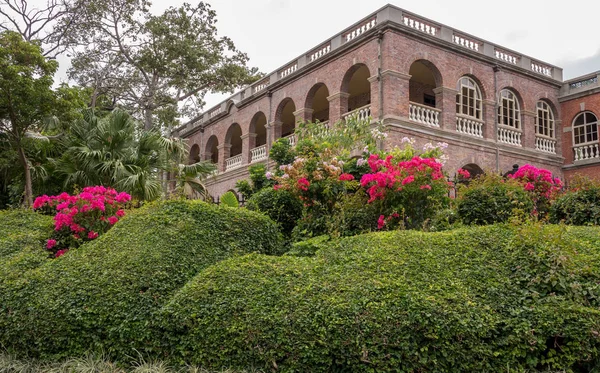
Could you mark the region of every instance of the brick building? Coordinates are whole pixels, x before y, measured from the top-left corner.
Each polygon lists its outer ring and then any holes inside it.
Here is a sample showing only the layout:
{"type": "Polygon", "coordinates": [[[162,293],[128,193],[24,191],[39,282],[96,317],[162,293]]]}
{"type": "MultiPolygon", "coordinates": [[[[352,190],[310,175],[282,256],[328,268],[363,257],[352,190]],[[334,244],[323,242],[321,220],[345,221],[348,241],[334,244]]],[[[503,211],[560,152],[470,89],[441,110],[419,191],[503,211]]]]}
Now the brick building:
{"type": "MultiPolygon", "coordinates": [[[[205,113],[195,122],[177,129],[176,134],[187,139],[191,147],[190,161],[211,160],[218,165],[219,173],[207,181],[210,192],[217,196],[234,187],[236,181],[247,176],[247,165],[267,161],[270,144],[279,137],[288,137],[292,142],[295,123],[302,120],[337,121],[353,113],[384,122],[387,129],[386,149],[398,144],[403,136],[415,138],[418,146],[431,142],[447,142],[449,159],[444,168],[452,175],[460,167],[473,171],[488,170],[503,173],[512,169],[512,165],[528,163],[551,170],[557,176],[563,177],[563,162],[567,162],[566,172],[589,169],[589,159],[572,160],[584,143],[568,141],[570,127],[585,90],[585,110],[600,115],[600,101],[587,93],[592,85],[570,89],[569,82],[563,86],[562,69],[390,5],[387,5],[273,72],[205,113]],[[568,116],[562,116],[560,102],[564,102],[568,116]],[[564,129],[561,118],[568,118],[564,129]]],[[[590,158],[598,158],[597,123],[594,135],[584,134],[586,147],[595,141],[596,150],[590,158]]]]}

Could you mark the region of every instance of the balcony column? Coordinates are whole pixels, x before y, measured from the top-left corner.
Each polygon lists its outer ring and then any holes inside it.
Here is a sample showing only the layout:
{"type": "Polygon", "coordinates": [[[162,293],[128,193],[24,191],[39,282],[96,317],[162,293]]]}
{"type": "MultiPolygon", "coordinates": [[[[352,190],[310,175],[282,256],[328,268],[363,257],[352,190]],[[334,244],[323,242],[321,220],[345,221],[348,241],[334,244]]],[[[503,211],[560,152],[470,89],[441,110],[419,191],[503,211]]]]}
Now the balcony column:
{"type": "MultiPolygon", "coordinates": [[[[563,156],[563,142],[561,141],[562,137],[563,129],[562,124],[562,120],[555,120],[554,138],[556,142],[556,155],[563,156]]],[[[567,143],[564,144],[567,145],[567,143]]]]}
{"type": "Polygon", "coordinates": [[[376,75],[367,78],[370,83],[370,114],[373,121],[378,121],[380,117],[379,86],[379,77],[376,75]]]}
{"type": "Polygon", "coordinates": [[[313,114],[314,110],[310,108],[300,108],[300,109],[292,113],[294,114],[296,123],[300,122],[301,123],[307,122],[311,122],[313,117],[313,114]]]}
{"type": "Polygon", "coordinates": [[[521,130],[522,132],[521,143],[522,148],[535,149],[535,143],[536,131],[535,126],[536,112],[530,111],[522,110],[522,123],[521,130]]]}
{"type": "Polygon", "coordinates": [[[343,92],[338,92],[326,98],[329,102],[330,118],[330,123],[332,124],[337,122],[341,120],[342,116],[348,112],[348,103],[349,93],[343,92]]]}
{"type": "Polygon", "coordinates": [[[394,70],[384,70],[381,74],[382,78],[383,92],[383,117],[389,117],[408,121],[409,113],[409,83],[411,75],[402,73],[394,70]]]}
{"type": "Polygon", "coordinates": [[[441,110],[440,121],[440,128],[449,131],[456,131],[456,97],[458,92],[456,89],[445,87],[438,87],[433,90],[436,96],[436,108],[441,110]]]}
{"type": "Polygon", "coordinates": [[[249,133],[241,136],[242,142],[242,164],[245,165],[251,163],[251,151],[255,148],[256,144],[256,140],[257,134],[255,133],[249,133]]]}
{"type": "Polygon", "coordinates": [[[484,139],[488,139],[492,141],[496,141],[497,135],[495,131],[497,116],[496,105],[495,101],[491,100],[483,100],[483,116],[482,118],[484,122],[483,135],[484,139]]]}
{"type": "Polygon", "coordinates": [[[231,145],[229,144],[222,144],[217,147],[219,156],[217,168],[218,168],[219,172],[225,172],[226,168],[226,161],[230,156],[230,151],[231,145]]]}
{"type": "Polygon", "coordinates": [[[267,146],[268,150],[270,150],[272,143],[274,143],[277,139],[281,138],[282,132],[282,122],[280,121],[273,121],[267,125],[268,138],[267,139],[267,146]]]}

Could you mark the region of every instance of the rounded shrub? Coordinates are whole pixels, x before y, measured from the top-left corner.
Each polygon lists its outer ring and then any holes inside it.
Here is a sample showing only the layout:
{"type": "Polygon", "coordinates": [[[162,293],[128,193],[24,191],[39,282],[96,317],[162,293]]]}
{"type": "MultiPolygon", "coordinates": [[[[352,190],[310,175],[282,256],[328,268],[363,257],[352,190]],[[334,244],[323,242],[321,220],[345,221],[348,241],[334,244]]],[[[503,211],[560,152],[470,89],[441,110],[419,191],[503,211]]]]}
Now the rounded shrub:
{"type": "Polygon", "coordinates": [[[568,191],[555,200],[550,209],[550,221],[554,223],[565,222],[566,224],[579,225],[600,225],[600,183],[590,183],[577,189],[568,191]]]}
{"type": "Polygon", "coordinates": [[[282,241],[276,225],[264,216],[250,211],[219,208],[199,201],[170,201],[150,204],[129,214],[104,235],[54,260],[49,260],[37,269],[26,272],[6,286],[0,289],[0,343],[20,356],[57,359],[63,357],[79,356],[89,350],[96,352],[102,351],[121,359],[136,353],[153,354],[158,337],[154,335],[157,313],[173,293],[204,268],[226,258],[250,252],[281,254],[282,241]]]}
{"type": "Polygon", "coordinates": [[[464,224],[472,224],[483,225],[509,221],[512,216],[520,216],[527,217],[534,211],[534,204],[530,196],[522,187],[519,183],[511,179],[505,180],[497,175],[489,174],[477,178],[471,181],[468,186],[459,190],[459,196],[457,206],[457,212],[459,217],[464,224]]]}
{"type": "Polygon", "coordinates": [[[260,212],[269,217],[281,227],[281,231],[288,237],[296,225],[298,220],[302,215],[302,202],[290,192],[286,190],[276,190],[271,187],[266,187],[254,194],[247,202],[247,209],[260,212]]]}
{"type": "Polygon", "coordinates": [[[174,348],[166,353],[184,362],[217,369],[254,367],[285,372],[430,372],[587,371],[600,361],[600,315],[597,310],[600,274],[599,231],[595,228],[569,229],[565,227],[530,225],[523,228],[505,226],[469,227],[446,232],[430,233],[410,231],[383,232],[345,238],[317,251],[314,257],[274,257],[252,254],[223,261],[204,270],[185,286],[163,309],[166,343],[174,348]],[[576,239],[587,229],[586,239],[576,239]]]}

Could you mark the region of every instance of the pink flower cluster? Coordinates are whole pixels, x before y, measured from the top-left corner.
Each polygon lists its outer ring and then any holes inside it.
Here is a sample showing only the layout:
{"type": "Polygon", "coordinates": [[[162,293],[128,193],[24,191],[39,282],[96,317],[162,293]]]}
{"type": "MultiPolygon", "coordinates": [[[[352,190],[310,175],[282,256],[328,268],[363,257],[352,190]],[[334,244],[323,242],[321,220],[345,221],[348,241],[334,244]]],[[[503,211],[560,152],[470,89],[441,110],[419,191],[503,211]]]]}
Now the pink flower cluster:
{"type": "Polygon", "coordinates": [[[33,209],[54,209],[58,212],[54,217],[54,236],[46,241],[46,249],[51,251],[55,257],[61,256],[71,248],[77,247],[84,242],[95,239],[119,221],[125,214],[124,207],[131,200],[131,196],[124,192],[120,193],[113,189],[102,186],[85,187],[80,194],[74,196],[64,192],[57,196],[50,196],[44,195],[35,199],[33,209]]]}
{"type": "Polygon", "coordinates": [[[310,182],[305,178],[303,177],[297,180],[298,187],[300,190],[307,191],[310,185],[310,182]]]}
{"type": "Polygon", "coordinates": [[[416,156],[408,161],[404,161],[394,164],[392,155],[388,156],[384,159],[380,159],[378,155],[372,154],[369,158],[368,162],[373,173],[363,175],[360,182],[363,187],[366,188],[369,195],[369,203],[379,199],[385,198],[386,194],[391,191],[398,192],[408,185],[412,184],[416,182],[421,190],[432,190],[431,182],[443,179],[442,164],[437,161],[433,158],[423,158],[416,156]]]}
{"type": "Polygon", "coordinates": [[[470,172],[464,169],[461,168],[457,170],[458,175],[463,178],[467,179],[471,177],[470,172]]]}
{"type": "Polygon", "coordinates": [[[558,191],[562,190],[563,184],[559,178],[553,178],[552,174],[549,170],[543,169],[539,169],[534,166],[528,164],[519,168],[513,175],[508,176],[518,181],[523,185],[524,189],[533,193],[539,198],[552,199],[558,191]]]}

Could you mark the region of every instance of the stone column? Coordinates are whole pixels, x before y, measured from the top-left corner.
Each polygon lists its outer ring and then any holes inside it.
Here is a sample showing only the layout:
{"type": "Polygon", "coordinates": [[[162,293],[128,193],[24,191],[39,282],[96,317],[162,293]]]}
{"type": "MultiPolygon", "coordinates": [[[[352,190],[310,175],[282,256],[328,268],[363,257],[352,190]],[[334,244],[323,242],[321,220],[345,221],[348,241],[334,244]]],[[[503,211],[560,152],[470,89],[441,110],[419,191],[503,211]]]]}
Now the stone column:
{"type": "Polygon", "coordinates": [[[226,161],[230,156],[230,151],[231,145],[229,144],[222,144],[217,147],[219,156],[218,163],[218,168],[219,172],[225,172],[226,168],[226,161]]]}
{"type": "Polygon", "coordinates": [[[370,83],[370,110],[371,116],[373,121],[378,121],[380,117],[380,106],[379,77],[376,75],[367,78],[370,83]]]}
{"type": "Polygon", "coordinates": [[[482,118],[484,122],[483,137],[490,140],[495,141],[497,136],[495,130],[497,118],[496,105],[495,100],[483,100],[483,118],[482,118]]]}
{"type": "Polygon", "coordinates": [[[535,149],[535,137],[536,131],[535,126],[536,112],[532,111],[522,110],[522,124],[521,129],[522,133],[521,142],[521,147],[529,149],[535,149]]]}
{"type": "Polygon", "coordinates": [[[281,137],[282,133],[282,122],[280,121],[273,121],[267,125],[268,129],[269,135],[267,139],[267,150],[270,150],[272,143],[274,142],[281,137]]]}
{"type": "Polygon", "coordinates": [[[383,96],[383,117],[390,117],[399,118],[406,121],[408,120],[409,112],[409,83],[411,75],[392,70],[386,70],[382,72],[383,96]]]}
{"type": "Polygon", "coordinates": [[[314,110],[310,108],[300,108],[300,109],[292,113],[294,114],[296,123],[301,122],[301,123],[306,122],[311,122],[313,118],[313,114],[314,110]]]}
{"type": "Polygon", "coordinates": [[[253,133],[249,133],[241,136],[242,142],[242,165],[246,165],[251,163],[251,150],[255,148],[256,144],[256,140],[257,134],[253,133]]]}
{"type": "Polygon", "coordinates": [[[561,156],[563,156],[563,144],[562,137],[563,133],[562,120],[556,120],[555,118],[554,138],[556,141],[556,155],[561,156]]]}
{"type": "Polygon", "coordinates": [[[329,102],[330,117],[330,123],[332,124],[342,119],[342,116],[347,113],[348,109],[348,103],[349,93],[342,92],[338,92],[328,97],[327,98],[329,102]]]}
{"type": "Polygon", "coordinates": [[[441,110],[440,121],[440,128],[449,131],[456,131],[456,97],[458,92],[455,88],[442,87],[438,87],[433,90],[436,96],[436,108],[441,110]]]}

